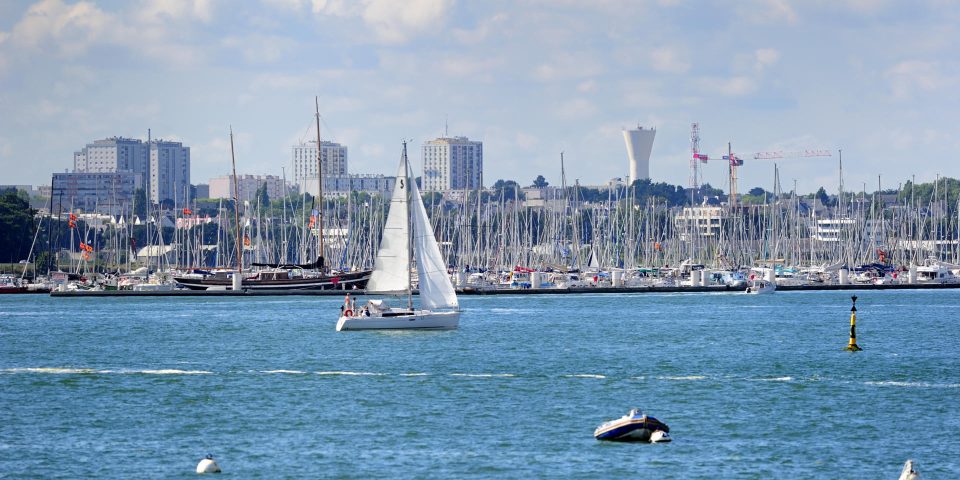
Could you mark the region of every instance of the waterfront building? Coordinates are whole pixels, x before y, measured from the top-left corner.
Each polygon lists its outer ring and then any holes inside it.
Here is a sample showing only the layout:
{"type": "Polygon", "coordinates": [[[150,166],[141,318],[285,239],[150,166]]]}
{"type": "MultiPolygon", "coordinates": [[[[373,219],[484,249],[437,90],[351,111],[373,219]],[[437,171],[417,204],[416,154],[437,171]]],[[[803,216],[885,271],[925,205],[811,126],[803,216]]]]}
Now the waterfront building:
{"type": "Polygon", "coordinates": [[[482,188],[483,172],[483,147],[481,141],[472,141],[465,137],[442,137],[426,142],[422,147],[422,160],[424,168],[422,180],[422,191],[442,191],[460,189],[471,189],[482,188]]]}
{"type": "MultiPolygon", "coordinates": [[[[237,185],[239,189],[239,201],[254,201],[257,191],[265,184],[267,188],[267,194],[270,199],[279,199],[291,192],[292,188],[285,188],[284,182],[281,177],[272,175],[255,175],[243,174],[237,176],[237,185]]],[[[230,199],[234,198],[234,187],[233,174],[209,179],[208,198],[215,198],[230,199]]]]}
{"type": "Polygon", "coordinates": [[[674,217],[674,223],[683,240],[688,241],[693,234],[702,237],[711,237],[718,238],[722,230],[725,217],[722,207],[716,206],[699,206],[695,207],[684,207],[681,212],[674,217]]]}
{"type": "Polygon", "coordinates": [[[75,172],[71,173],[54,173],[51,192],[54,203],[54,209],[61,209],[68,211],[98,212],[113,215],[120,215],[131,212],[134,193],[138,188],[142,188],[142,175],[131,172],[75,172]]]}

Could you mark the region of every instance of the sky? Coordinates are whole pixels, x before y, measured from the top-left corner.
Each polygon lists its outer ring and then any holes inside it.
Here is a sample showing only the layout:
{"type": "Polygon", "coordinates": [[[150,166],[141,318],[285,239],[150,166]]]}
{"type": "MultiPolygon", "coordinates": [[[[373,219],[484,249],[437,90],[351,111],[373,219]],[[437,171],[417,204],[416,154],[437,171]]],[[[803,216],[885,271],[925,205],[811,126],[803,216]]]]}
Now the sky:
{"type": "MultiPolygon", "coordinates": [[[[484,142],[484,184],[507,178],[528,186],[538,174],[560,184],[560,152],[564,152],[567,181],[593,186],[628,174],[622,128],[657,127],[650,168],[652,180],[688,185],[691,122],[700,123],[701,151],[718,158],[731,142],[734,153],[745,159],[738,186],[741,193],[758,186],[773,191],[776,164],[782,191],[838,191],[841,148],[844,190],[894,188],[912,178],[926,183],[940,176],[960,177],[956,154],[960,149],[960,54],[960,3],[947,0],[631,0],[351,0],[148,0],[88,1],[0,1],[0,184],[49,184],[51,173],[71,169],[73,152],[96,139],[117,136],[177,140],[191,147],[192,184],[230,172],[229,130],[235,131],[237,173],[282,175],[291,171],[291,145],[314,138],[314,97],[319,97],[323,138],[348,145],[350,173],[394,173],[404,139],[410,141],[414,168],[421,168],[419,145],[446,132],[484,142]],[[830,149],[832,156],[752,161],[754,152],[830,149]]],[[[703,181],[728,191],[727,166],[720,160],[702,166],[703,181]]]]}

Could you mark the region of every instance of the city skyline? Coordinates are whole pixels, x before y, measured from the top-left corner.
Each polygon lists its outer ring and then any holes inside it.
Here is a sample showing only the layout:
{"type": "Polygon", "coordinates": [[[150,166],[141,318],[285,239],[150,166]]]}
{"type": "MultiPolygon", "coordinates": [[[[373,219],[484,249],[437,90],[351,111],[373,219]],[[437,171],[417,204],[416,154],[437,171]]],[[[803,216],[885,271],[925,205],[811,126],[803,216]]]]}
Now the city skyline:
{"type": "MultiPolygon", "coordinates": [[[[821,186],[835,193],[839,178],[837,148],[843,148],[845,190],[888,188],[912,178],[931,182],[937,175],[958,177],[950,156],[960,145],[953,116],[957,101],[950,93],[960,82],[960,66],[952,53],[960,7],[935,0],[907,4],[877,0],[791,2],[780,0],[758,0],[734,3],[669,0],[642,2],[464,2],[421,0],[412,2],[268,0],[230,4],[215,1],[71,2],[47,0],[0,4],[0,161],[5,183],[42,185],[71,165],[74,150],[92,140],[114,136],[162,138],[191,145],[193,183],[230,173],[229,127],[236,133],[237,172],[278,175],[289,166],[290,146],[315,138],[312,97],[319,96],[323,139],[342,143],[351,149],[351,170],[390,175],[405,138],[418,145],[447,133],[484,142],[484,185],[506,178],[528,186],[541,173],[553,186],[560,183],[560,151],[565,152],[567,183],[600,184],[629,174],[621,130],[639,125],[658,129],[649,165],[652,180],[687,185],[692,121],[701,124],[701,150],[714,158],[725,153],[727,141],[745,162],[739,173],[741,193],[755,186],[773,190],[773,160],[751,160],[750,152],[831,149],[834,157],[778,160],[782,189],[811,193],[821,186]]],[[[702,171],[703,181],[727,191],[724,163],[709,162],[702,171]]],[[[415,172],[423,171],[422,159],[413,156],[415,172]]]]}

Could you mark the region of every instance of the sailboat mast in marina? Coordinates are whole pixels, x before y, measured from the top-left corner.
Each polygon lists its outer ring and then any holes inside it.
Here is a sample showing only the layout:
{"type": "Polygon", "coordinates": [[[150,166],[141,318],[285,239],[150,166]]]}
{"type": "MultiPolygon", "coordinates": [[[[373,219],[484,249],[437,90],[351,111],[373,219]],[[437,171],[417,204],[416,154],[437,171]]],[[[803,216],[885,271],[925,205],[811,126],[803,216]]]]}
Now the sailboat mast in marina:
{"type": "Polygon", "coordinates": [[[367,294],[407,296],[407,308],[388,307],[383,300],[370,300],[361,308],[355,309],[349,298],[337,323],[336,331],[372,329],[456,329],[459,322],[459,304],[417,186],[410,173],[405,141],[389,210],[373,272],[367,285],[367,294]],[[413,286],[411,263],[417,270],[420,310],[414,309],[412,297],[413,286]]]}

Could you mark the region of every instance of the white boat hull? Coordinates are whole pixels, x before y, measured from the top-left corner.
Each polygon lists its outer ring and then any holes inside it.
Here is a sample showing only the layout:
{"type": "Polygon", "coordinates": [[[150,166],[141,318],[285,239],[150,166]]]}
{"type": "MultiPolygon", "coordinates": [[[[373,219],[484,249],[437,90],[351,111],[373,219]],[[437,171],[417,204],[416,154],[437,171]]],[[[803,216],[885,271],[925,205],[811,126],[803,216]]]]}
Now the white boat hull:
{"type": "Polygon", "coordinates": [[[456,329],[459,323],[460,311],[438,312],[419,310],[406,315],[383,316],[341,316],[337,322],[336,331],[361,330],[404,329],[426,329],[443,330],[456,329]]]}

